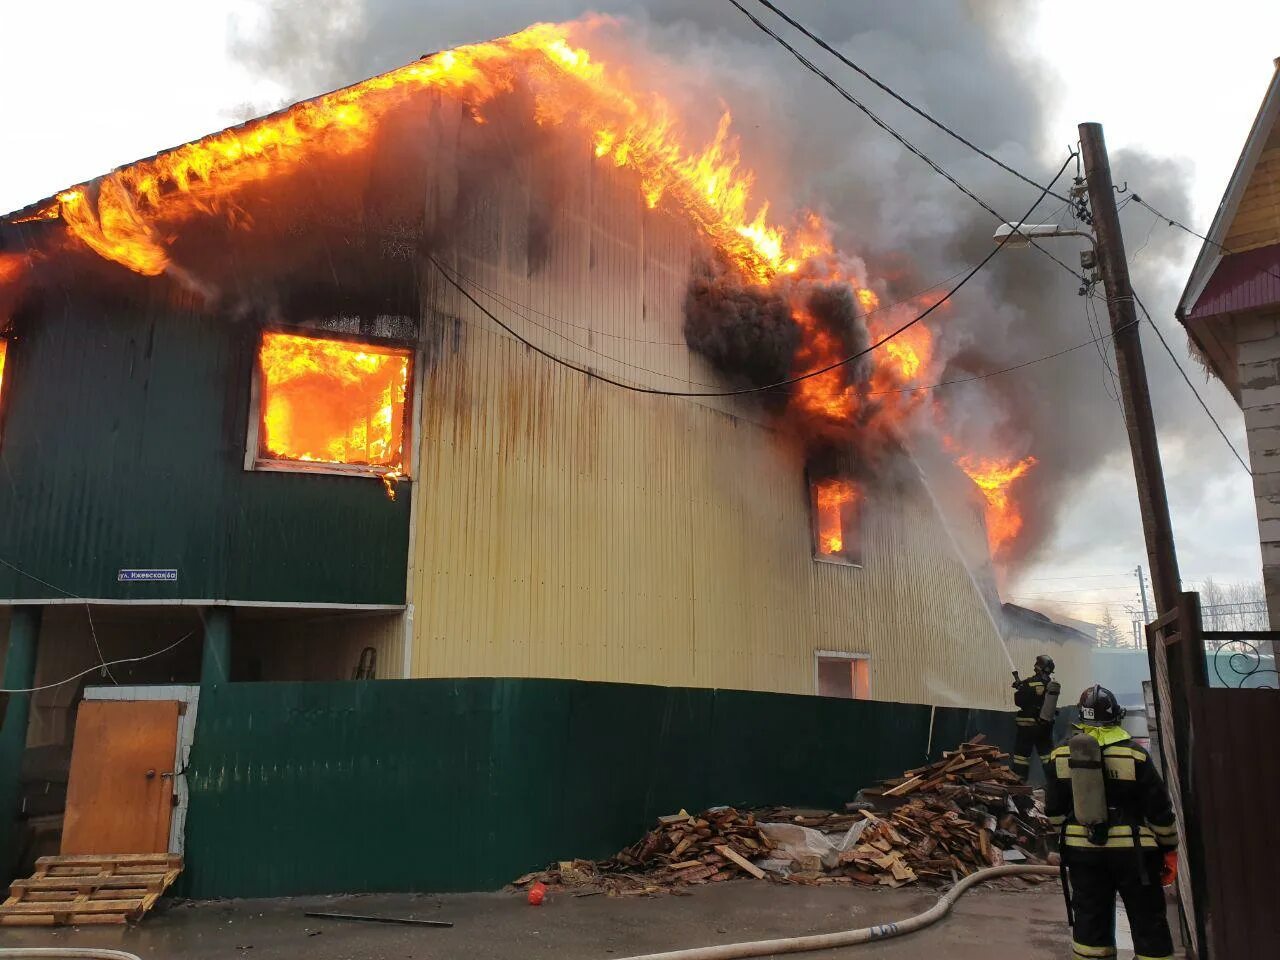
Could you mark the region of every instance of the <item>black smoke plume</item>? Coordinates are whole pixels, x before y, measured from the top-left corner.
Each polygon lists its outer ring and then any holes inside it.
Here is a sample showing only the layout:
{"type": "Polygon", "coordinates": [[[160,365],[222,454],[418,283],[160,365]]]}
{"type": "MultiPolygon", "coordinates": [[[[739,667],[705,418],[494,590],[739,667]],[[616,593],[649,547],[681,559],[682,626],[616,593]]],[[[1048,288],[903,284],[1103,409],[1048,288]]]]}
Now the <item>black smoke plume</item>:
{"type": "MultiPolygon", "coordinates": [[[[833,225],[838,249],[865,262],[867,279],[885,303],[902,299],[960,273],[990,252],[995,219],[883,133],[725,3],[666,0],[597,0],[593,9],[632,18],[626,29],[591,46],[601,60],[627,62],[635,86],[660,92],[695,131],[711,130],[727,100],[747,163],[759,173],[757,192],[779,212],[815,208],[833,225]],[[658,59],[626,56],[639,47],[655,52],[658,59]]],[[[1028,0],[884,2],[852,0],[837,4],[790,4],[789,8],[829,42],[1007,163],[1046,181],[1076,138],[1075,126],[1052,123],[1055,76],[1066,67],[1036,61],[1026,44],[1038,6],[1028,0]]],[[[1128,458],[1126,438],[1108,364],[1114,365],[1108,342],[1006,375],[937,390],[935,397],[958,444],[978,455],[1036,456],[1040,463],[1021,488],[1027,522],[1011,561],[1035,560],[1056,535],[1062,544],[1113,543],[1122,527],[1128,548],[1141,551],[1135,508],[1121,518],[1079,508],[1073,501],[1093,478],[1128,458]],[[1058,526],[1065,513],[1076,515],[1071,530],[1058,526]]],[[[242,36],[235,50],[250,67],[284,82],[296,96],[309,95],[395,67],[425,52],[511,33],[535,21],[573,19],[587,10],[576,0],[505,0],[469,5],[437,0],[354,0],[325,13],[290,0],[266,0],[267,32],[242,36]]],[[[999,255],[950,304],[927,321],[936,336],[936,361],[931,381],[979,375],[1060,351],[1095,336],[1075,279],[1040,253],[1010,250],[999,255]]],[[[689,341],[702,354],[749,383],[784,372],[790,339],[775,304],[702,279],[690,290],[689,341]],[[717,327],[713,320],[722,306],[731,327],[717,327]]],[[[1007,219],[1017,219],[1038,193],[908,113],[823,54],[809,51],[892,124],[1007,219]]],[[[1190,242],[1132,203],[1123,212],[1135,285],[1172,343],[1185,342],[1171,315],[1190,242]]],[[[1187,217],[1186,169],[1134,151],[1112,153],[1115,182],[1129,181],[1151,204],[1182,220],[1187,217]]],[[[1163,442],[1203,443],[1203,415],[1163,356],[1148,355],[1168,376],[1152,377],[1163,442]]],[[[1072,223],[1063,203],[1041,203],[1032,221],[1072,223]]],[[[1067,265],[1076,266],[1077,247],[1057,240],[1053,250],[1067,265]]]]}

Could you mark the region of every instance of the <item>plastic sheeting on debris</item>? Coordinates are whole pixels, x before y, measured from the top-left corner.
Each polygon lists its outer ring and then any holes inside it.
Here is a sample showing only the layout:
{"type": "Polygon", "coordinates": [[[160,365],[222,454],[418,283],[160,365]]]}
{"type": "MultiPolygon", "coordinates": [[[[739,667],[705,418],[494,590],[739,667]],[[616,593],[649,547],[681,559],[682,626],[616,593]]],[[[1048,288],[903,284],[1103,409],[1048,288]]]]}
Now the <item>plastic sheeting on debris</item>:
{"type": "MultiPolygon", "coordinates": [[[[870,821],[862,820],[853,823],[842,837],[833,837],[813,828],[787,823],[763,823],[759,825],[760,831],[776,846],[769,860],[776,862],[792,862],[802,870],[833,869],[838,865],[840,854],[854,847],[870,821]]],[[[761,862],[760,867],[767,870],[772,868],[761,862]]]]}

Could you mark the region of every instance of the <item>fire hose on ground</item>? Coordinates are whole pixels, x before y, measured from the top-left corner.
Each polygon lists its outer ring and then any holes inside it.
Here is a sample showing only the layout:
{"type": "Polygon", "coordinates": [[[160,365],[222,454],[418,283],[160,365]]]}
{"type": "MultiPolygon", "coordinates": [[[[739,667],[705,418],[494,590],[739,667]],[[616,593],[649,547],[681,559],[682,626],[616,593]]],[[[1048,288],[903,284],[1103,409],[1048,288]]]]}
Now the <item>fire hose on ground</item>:
{"type": "Polygon", "coordinates": [[[957,900],[972,887],[983,882],[1005,876],[1059,876],[1059,867],[1046,865],[1004,865],[978,871],[962,879],[940,897],[935,905],[923,913],[899,921],[839,932],[685,949],[632,957],[627,960],[729,960],[845,947],[874,942],[904,935],[928,927],[946,915],[957,900]]]}
{"type": "MultiPolygon", "coordinates": [[[[632,957],[627,960],[726,960],[847,947],[898,937],[928,927],[944,917],[963,894],[979,883],[1005,876],[1025,876],[1032,875],[1059,876],[1059,867],[1044,865],[1005,865],[981,870],[962,879],[940,897],[935,905],[923,913],[898,921],[838,932],[686,949],[632,957]]],[[[0,960],[141,960],[136,955],[121,951],[88,947],[42,948],[0,948],[0,960]]]]}

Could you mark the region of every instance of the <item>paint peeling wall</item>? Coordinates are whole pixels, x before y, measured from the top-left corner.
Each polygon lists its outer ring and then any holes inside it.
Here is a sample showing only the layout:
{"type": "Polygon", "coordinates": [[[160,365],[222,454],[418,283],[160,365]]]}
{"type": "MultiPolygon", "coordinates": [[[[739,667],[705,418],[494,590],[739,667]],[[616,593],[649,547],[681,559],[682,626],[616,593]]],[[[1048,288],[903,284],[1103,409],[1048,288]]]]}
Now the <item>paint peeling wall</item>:
{"type": "MultiPolygon", "coordinates": [[[[546,677],[815,693],[815,650],[869,653],[873,698],[990,707],[1010,706],[1007,660],[986,606],[913,464],[903,457],[882,464],[864,512],[862,569],[813,561],[803,460],[750,401],[648,397],[594,381],[534,354],[468,304],[427,264],[422,430],[415,488],[411,562],[413,677],[546,677]]],[[[563,189],[552,212],[536,211],[527,185],[540,181],[539,160],[512,156],[509,174],[490,181],[484,204],[462,205],[451,153],[473,134],[440,111],[433,190],[436,215],[451,225],[444,259],[478,300],[522,335],[560,356],[628,382],[697,391],[724,387],[682,341],[683,298],[699,243],[684,225],[646,208],[630,175],[593,162],[585,151],[554,156],[563,189]]]]}

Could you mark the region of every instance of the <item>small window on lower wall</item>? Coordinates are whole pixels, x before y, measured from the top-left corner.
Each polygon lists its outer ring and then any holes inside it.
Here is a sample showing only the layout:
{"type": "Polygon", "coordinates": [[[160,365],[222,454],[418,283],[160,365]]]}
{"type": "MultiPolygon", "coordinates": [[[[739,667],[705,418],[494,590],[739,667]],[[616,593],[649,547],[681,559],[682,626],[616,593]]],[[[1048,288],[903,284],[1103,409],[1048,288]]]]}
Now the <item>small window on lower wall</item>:
{"type": "Polygon", "coordinates": [[[810,502],[815,559],[852,565],[861,565],[860,521],[862,494],[857,485],[846,477],[810,477],[810,502]]]}
{"type": "Polygon", "coordinates": [[[860,700],[869,699],[869,659],[866,655],[844,653],[832,651],[817,651],[816,656],[816,683],[818,696],[860,700]]]}
{"type": "Polygon", "coordinates": [[[404,347],[268,330],[262,334],[255,371],[255,404],[252,412],[246,467],[258,469],[404,476],[408,474],[408,453],[411,448],[410,387],[412,380],[412,351],[404,347]]]}

